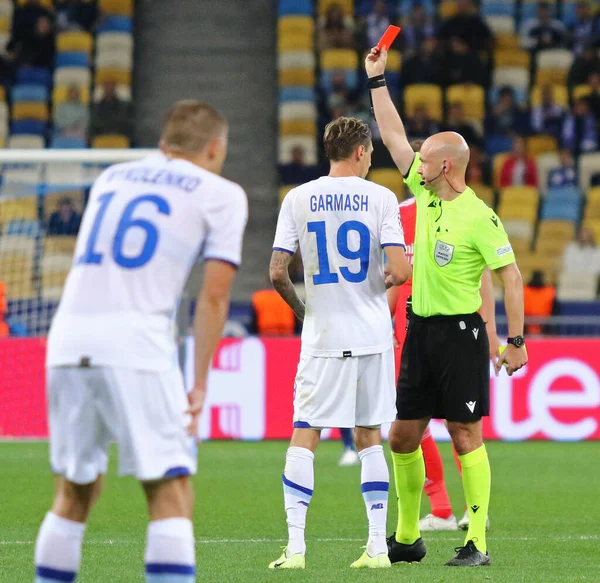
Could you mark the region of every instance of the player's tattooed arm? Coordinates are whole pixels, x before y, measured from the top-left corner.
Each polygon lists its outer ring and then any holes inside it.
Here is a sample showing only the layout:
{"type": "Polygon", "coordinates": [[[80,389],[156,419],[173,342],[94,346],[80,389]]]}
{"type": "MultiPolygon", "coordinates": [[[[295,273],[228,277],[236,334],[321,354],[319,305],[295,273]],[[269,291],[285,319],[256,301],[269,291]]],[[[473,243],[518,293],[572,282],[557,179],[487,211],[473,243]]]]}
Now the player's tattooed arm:
{"type": "Polygon", "coordinates": [[[292,309],[299,320],[303,322],[305,314],[305,305],[298,295],[289,275],[289,265],[293,256],[287,252],[279,251],[273,251],[270,264],[270,275],[271,281],[274,287],[279,294],[292,309]]]}

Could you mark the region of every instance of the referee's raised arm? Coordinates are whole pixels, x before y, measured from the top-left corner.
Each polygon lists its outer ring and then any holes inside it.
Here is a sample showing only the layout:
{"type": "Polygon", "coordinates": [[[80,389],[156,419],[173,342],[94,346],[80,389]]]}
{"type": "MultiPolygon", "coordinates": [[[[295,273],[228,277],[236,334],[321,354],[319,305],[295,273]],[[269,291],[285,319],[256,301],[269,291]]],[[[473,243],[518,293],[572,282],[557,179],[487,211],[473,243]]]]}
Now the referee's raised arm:
{"type": "Polygon", "coordinates": [[[368,88],[370,89],[375,118],[378,124],[382,139],[399,170],[405,177],[408,173],[415,155],[410,145],[400,116],[394,105],[386,85],[384,74],[387,58],[387,50],[374,47],[366,58],[365,66],[368,77],[368,88]]]}

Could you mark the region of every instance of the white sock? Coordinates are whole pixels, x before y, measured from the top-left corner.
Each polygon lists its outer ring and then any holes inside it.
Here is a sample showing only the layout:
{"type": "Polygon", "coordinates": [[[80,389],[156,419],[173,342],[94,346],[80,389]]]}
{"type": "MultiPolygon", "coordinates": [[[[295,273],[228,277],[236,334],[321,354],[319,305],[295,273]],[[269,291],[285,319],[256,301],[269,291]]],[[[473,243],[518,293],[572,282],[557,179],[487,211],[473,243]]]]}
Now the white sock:
{"type": "Polygon", "coordinates": [[[195,544],[192,521],[184,518],[171,518],[153,521],[148,524],[145,556],[146,570],[146,582],[192,583],[196,582],[195,567],[195,544]]]}
{"type": "Polygon", "coordinates": [[[61,581],[75,581],[80,566],[82,542],[85,530],[85,524],[76,522],[61,517],[49,511],[45,517],[37,537],[35,548],[36,583],[50,583],[61,581]]]}
{"type": "Polygon", "coordinates": [[[287,549],[287,557],[300,553],[305,554],[306,548],[304,537],[307,511],[312,497],[314,486],[314,455],[309,449],[298,447],[289,447],[287,451],[285,469],[282,477],[284,494],[284,501],[287,519],[289,539],[287,549]]]}
{"type": "Polygon", "coordinates": [[[389,479],[389,471],[386,462],[382,445],[375,445],[358,452],[361,463],[361,489],[366,508],[369,527],[369,537],[367,545],[367,553],[372,557],[382,553],[387,553],[386,534],[386,523],[388,503],[389,479]]]}

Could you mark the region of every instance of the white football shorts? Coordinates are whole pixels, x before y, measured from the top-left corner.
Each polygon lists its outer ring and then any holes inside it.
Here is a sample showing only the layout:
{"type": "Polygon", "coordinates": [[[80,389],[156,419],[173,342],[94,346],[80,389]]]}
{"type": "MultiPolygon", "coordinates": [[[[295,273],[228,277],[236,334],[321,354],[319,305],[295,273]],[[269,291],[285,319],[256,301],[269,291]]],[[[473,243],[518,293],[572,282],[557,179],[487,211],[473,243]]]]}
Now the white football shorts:
{"type": "Polygon", "coordinates": [[[189,406],[181,372],[177,367],[165,372],[147,371],[109,367],[52,367],[47,370],[47,393],[49,414],[50,456],[53,471],[78,484],[92,483],[107,470],[109,444],[115,440],[119,446],[119,475],[133,475],[142,482],[184,475],[195,474],[197,467],[195,440],[186,433],[185,426],[189,420],[184,413],[189,406]]]}
{"type": "Polygon", "coordinates": [[[396,395],[394,377],[394,359],[393,348],[383,353],[345,358],[301,356],[295,381],[294,410],[294,427],[330,428],[375,427],[396,420],[396,395]]]}

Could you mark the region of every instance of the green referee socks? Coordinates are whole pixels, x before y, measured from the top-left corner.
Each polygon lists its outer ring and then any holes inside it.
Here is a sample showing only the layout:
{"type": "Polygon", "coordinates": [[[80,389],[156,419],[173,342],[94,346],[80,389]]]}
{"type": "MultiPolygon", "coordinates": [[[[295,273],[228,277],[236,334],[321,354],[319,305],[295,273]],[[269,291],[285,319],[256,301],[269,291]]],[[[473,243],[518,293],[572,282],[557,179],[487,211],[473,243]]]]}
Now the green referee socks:
{"type": "Polygon", "coordinates": [[[487,551],[486,538],[486,522],[488,513],[491,485],[491,475],[489,462],[485,445],[465,455],[458,455],[462,468],[462,479],[465,496],[468,508],[469,522],[469,527],[465,542],[473,540],[478,550],[484,553],[487,551]]]}
{"type": "Polygon", "coordinates": [[[412,544],[420,537],[419,520],[422,493],[425,481],[425,468],[422,449],[420,445],[416,451],[406,454],[392,453],[396,489],[398,500],[398,522],[396,532],[396,539],[399,543],[412,544]]]}

